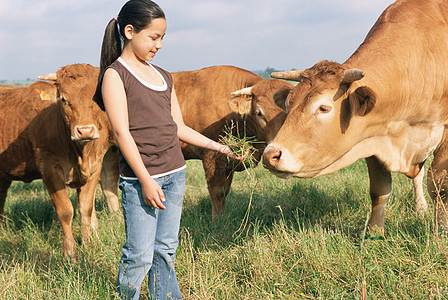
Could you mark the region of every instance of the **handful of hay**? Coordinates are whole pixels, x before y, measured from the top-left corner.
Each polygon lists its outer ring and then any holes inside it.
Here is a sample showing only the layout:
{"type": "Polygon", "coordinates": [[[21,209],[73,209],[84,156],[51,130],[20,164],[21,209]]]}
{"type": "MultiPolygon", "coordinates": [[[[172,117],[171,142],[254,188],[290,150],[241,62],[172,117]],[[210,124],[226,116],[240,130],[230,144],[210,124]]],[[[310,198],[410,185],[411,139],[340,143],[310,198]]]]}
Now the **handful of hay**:
{"type": "Polygon", "coordinates": [[[246,137],[246,130],[243,130],[243,137],[240,136],[240,131],[238,127],[238,123],[236,126],[233,122],[231,124],[224,127],[224,134],[220,136],[219,142],[226,145],[230,147],[230,148],[234,154],[241,157],[246,155],[246,158],[240,162],[246,166],[253,167],[255,163],[254,154],[257,150],[257,149],[253,147],[252,143],[256,142],[255,137],[246,137]]]}
{"type": "Polygon", "coordinates": [[[244,161],[240,161],[234,166],[235,170],[241,163],[245,170],[245,172],[249,175],[250,181],[248,185],[246,185],[250,187],[249,204],[244,217],[239,228],[234,234],[235,237],[238,238],[243,234],[249,220],[249,216],[256,183],[255,175],[252,168],[252,173],[248,168],[254,167],[256,161],[254,155],[257,150],[253,145],[256,141],[255,137],[247,137],[245,127],[241,132],[238,127],[238,123],[235,125],[233,122],[229,125],[224,127],[224,134],[220,137],[219,142],[226,145],[230,147],[234,154],[238,156],[242,156],[246,155],[244,161]]]}

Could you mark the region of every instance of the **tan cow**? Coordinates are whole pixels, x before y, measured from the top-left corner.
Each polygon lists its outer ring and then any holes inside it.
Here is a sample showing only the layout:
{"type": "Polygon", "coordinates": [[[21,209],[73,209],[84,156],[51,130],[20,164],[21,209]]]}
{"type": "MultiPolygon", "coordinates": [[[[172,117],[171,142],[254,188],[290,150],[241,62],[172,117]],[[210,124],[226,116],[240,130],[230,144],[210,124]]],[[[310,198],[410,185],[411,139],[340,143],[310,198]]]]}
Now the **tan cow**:
{"type": "Polygon", "coordinates": [[[37,82],[27,87],[10,89],[4,88],[0,90],[0,215],[3,212],[7,191],[12,181],[19,180],[26,182],[42,178],[53,202],[57,217],[62,226],[63,236],[63,253],[72,257],[75,251],[75,244],[71,227],[74,210],[66,191],[66,185],[77,188],[83,241],[87,242],[90,238],[90,227],[96,228],[97,222],[93,204],[96,185],[100,175],[103,157],[109,148],[108,125],[106,118],[92,99],[95,90],[98,70],[90,65],[80,64],[63,67],[56,73],[43,77],[54,82],[37,82]]]}
{"type": "MultiPolygon", "coordinates": [[[[275,174],[282,177],[315,177],[331,173],[350,165],[359,159],[366,158],[369,172],[372,203],[372,214],[368,224],[371,230],[376,226],[382,229],[384,225],[384,208],[391,192],[391,172],[403,173],[412,178],[417,175],[426,159],[434,153],[434,159],[428,178],[428,189],[431,197],[437,198],[436,190],[440,190],[441,198],[446,205],[446,171],[448,167],[447,136],[445,128],[448,124],[448,63],[447,55],[448,43],[448,2],[444,0],[410,0],[396,2],[385,10],[355,53],[343,64],[323,61],[302,72],[271,74],[276,77],[297,79],[299,83],[290,93],[287,103],[288,114],[284,124],[273,141],[266,148],[263,155],[263,164],[275,174]]],[[[444,205],[437,205],[437,212],[440,224],[446,231],[448,223],[444,205]]]]}

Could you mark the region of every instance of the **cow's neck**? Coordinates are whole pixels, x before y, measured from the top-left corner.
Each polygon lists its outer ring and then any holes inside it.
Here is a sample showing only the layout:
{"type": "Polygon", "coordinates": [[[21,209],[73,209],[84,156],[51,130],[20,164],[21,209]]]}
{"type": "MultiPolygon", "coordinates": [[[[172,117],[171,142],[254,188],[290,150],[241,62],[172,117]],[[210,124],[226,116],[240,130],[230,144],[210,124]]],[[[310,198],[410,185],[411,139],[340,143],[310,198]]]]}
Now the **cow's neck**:
{"type": "Polygon", "coordinates": [[[425,161],[434,151],[441,140],[444,128],[443,126],[436,127],[418,126],[408,126],[403,123],[389,123],[389,127],[380,126],[376,124],[367,128],[362,133],[362,129],[356,132],[350,133],[360,137],[350,150],[337,160],[321,171],[317,176],[329,174],[339,170],[348,166],[360,159],[375,156],[386,166],[389,171],[407,174],[411,172],[415,166],[425,161]],[[391,127],[398,126],[395,128],[391,127]]]}
{"type": "Polygon", "coordinates": [[[391,171],[406,173],[410,166],[415,163],[419,163],[432,153],[442,137],[444,126],[448,125],[448,109],[445,92],[448,85],[448,60],[437,59],[441,57],[428,50],[428,46],[435,51],[445,45],[437,45],[438,41],[428,38],[436,33],[428,32],[421,34],[415,33],[411,36],[405,33],[396,36],[394,40],[385,40],[387,36],[380,34],[383,29],[391,30],[394,24],[381,24],[374,35],[369,37],[349,59],[343,64],[345,68],[357,68],[365,71],[365,77],[351,86],[350,90],[354,91],[358,86],[366,86],[372,89],[376,95],[376,104],[370,113],[362,117],[355,117],[352,124],[360,137],[359,141],[347,155],[353,155],[357,151],[362,156],[375,155],[388,166],[391,171]],[[437,43],[434,45],[424,44],[417,39],[425,35],[427,43],[437,43]]]}

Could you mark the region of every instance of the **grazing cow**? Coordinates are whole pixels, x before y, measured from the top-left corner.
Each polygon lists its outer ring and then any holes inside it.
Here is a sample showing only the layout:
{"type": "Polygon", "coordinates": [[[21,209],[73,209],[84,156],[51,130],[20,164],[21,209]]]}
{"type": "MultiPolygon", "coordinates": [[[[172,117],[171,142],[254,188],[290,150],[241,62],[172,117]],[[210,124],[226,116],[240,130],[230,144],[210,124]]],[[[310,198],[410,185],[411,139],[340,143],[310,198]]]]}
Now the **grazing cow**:
{"type": "Polygon", "coordinates": [[[366,158],[369,172],[372,213],[368,225],[372,232],[377,225],[381,233],[384,226],[384,207],[391,194],[391,172],[403,173],[412,178],[419,174],[423,164],[430,155],[434,156],[427,183],[429,193],[433,199],[441,195],[436,211],[442,228],[447,231],[446,199],[448,159],[448,132],[444,129],[448,124],[448,62],[447,56],[448,42],[448,2],[444,0],[400,0],[388,7],[379,18],[361,45],[347,61],[342,64],[327,61],[323,61],[304,71],[271,74],[275,77],[295,79],[299,82],[290,93],[287,103],[287,118],[275,138],[264,150],[263,164],[275,174],[281,177],[315,177],[334,172],[352,164],[359,159],[366,158]]]}
{"type": "MultiPolygon", "coordinates": [[[[286,96],[293,85],[283,80],[265,80],[249,71],[231,66],[215,66],[197,70],[172,73],[176,92],[185,124],[217,142],[225,133],[225,128],[233,123],[240,131],[237,135],[250,137],[254,136],[258,142],[253,144],[259,151],[254,156],[255,164],[259,161],[266,142],[272,139],[284,120],[285,116],[284,110],[277,106],[274,102],[284,103],[286,96]]],[[[205,173],[208,188],[212,202],[212,217],[214,221],[224,209],[225,196],[228,194],[232,180],[234,171],[244,170],[243,166],[227,159],[224,155],[202,148],[182,143],[182,149],[185,159],[201,159],[205,173]]]]}
{"type": "Polygon", "coordinates": [[[75,247],[71,226],[74,210],[66,191],[66,185],[77,189],[83,241],[87,242],[90,238],[90,226],[96,228],[97,222],[94,206],[94,196],[102,165],[102,159],[109,147],[108,124],[106,117],[92,99],[96,86],[98,70],[90,65],[78,64],[64,67],[57,72],[43,78],[53,82],[36,82],[27,87],[10,89],[4,88],[0,90],[0,215],[3,212],[7,191],[12,181],[17,180],[28,182],[41,178],[51,197],[58,219],[62,225],[64,254],[70,256],[74,255],[75,247]]]}

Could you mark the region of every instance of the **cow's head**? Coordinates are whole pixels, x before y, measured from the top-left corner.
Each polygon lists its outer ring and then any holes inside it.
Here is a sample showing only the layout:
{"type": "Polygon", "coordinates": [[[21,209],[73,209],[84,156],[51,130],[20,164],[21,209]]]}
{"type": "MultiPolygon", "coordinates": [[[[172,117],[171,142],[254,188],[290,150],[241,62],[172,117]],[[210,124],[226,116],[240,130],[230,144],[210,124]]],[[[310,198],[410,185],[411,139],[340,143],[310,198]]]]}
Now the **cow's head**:
{"type": "Polygon", "coordinates": [[[286,115],[285,108],[286,99],[290,91],[295,86],[283,80],[274,79],[276,80],[266,80],[260,81],[251,87],[245,88],[241,90],[233,92],[232,96],[229,100],[229,105],[233,111],[245,117],[248,122],[255,128],[257,140],[260,141],[269,142],[273,139],[285,120],[286,115]]]}
{"type": "Polygon", "coordinates": [[[47,80],[53,83],[55,88],[55,93],[48,93],[48,91],[42,90],[40,96],[42,100],[56,100],[62,109],[65,121],[70,131],[70,135],[72,140],[81,144],[98,138],[100,131],[104,125],[100,121],[99,115],[101,114],[99,107],[92,99],[96,88],[98,73],[99,69],[87,64],[76,64],[63,67],[55,73],[39,76],[39,79],[47,80]]]}
{"type": "Polygon", "coordinates": [[[347,159],[346,154],[354,149],[355,145],[366,137],[362,120],[374,108],[376,101],[375,94],[370,88],[360,85],[358,80],[364,78],[364,72],[356,69],[347,69],[343,66],[333,62],[324,61],[302,72],[293,72],[293,78],[288,77],[288,73],[270,74],[275,77],[294,79],[300,81],[289,94],[286,105],[288,112],[285,122],[273,141],[266,148],[263,155],[263,162],[264,166],[280,177],[296,176],[301,177],[313,177],[335,171],[354,162],[347,159]]]}

